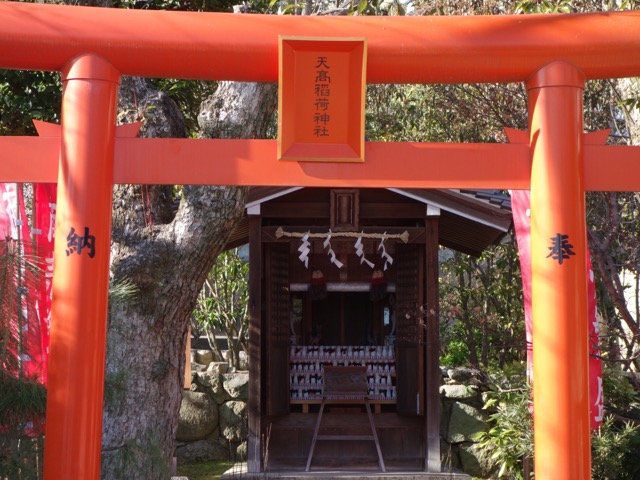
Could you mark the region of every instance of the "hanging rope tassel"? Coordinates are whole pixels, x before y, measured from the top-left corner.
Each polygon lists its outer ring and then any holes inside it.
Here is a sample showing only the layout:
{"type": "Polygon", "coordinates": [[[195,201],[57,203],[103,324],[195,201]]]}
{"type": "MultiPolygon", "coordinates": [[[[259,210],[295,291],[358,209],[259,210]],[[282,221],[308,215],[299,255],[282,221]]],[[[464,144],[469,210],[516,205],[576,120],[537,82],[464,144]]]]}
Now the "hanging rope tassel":
{"type": "Polygon", "coordinates": [[[300,247],[297,249],[300,253],[299,257],[298,257],[300,261],[304,263],[305,267],[308,268],[309,257],[310,249],[310,242],[308,241],[309,235],[307,234],[302,237],[300,247]]]}
{"type": "Polygon", "coordinates": [[[378,250],[383,250],[380,254],[381,258],[385,261],[384,262],[383,270],[386,271],[388,266],[393,264],[393,259],[386,251],[385,244],[384,246],[385,238],[383,237],[380,242],[379,247],[378,245],[378,250]]]}

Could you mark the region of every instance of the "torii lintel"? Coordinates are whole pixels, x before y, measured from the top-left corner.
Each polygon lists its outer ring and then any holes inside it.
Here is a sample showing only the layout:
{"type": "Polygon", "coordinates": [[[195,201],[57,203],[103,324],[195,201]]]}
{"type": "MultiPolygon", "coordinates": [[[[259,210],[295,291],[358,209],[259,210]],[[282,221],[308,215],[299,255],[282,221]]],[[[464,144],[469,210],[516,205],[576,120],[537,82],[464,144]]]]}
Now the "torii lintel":
{"type": "Polygon", "coordinates": [[[88,52],[102,56],[122,75],[174,78],[276,82],[278,78],[278,36],[349,37],[366,37],[368,41],[367,82],[372,83],[479,83],[524,81],[544,65],[560,58],[577,66],[588,79],[640,76],[640,45],[636,38],[640,27],[640,11],[557,15],[443,16],[377,17],[289,16],[104,9],[97,16],[94,7],[70,7],[55,5],[0,2],[0,17],[3,21],[0,31],[0,68],[61,71],[65,64],[77,56],[88,52]]]}

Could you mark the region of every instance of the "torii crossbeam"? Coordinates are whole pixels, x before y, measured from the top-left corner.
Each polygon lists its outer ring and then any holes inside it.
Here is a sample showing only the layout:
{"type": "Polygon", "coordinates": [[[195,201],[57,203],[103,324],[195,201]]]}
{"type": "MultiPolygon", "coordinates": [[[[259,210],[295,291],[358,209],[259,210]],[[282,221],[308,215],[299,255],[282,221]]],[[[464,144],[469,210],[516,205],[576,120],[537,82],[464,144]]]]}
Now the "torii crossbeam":
{"type": "MultiPolygon", "coordinates": [[[[52,135],[35,138],[0,137],[0,181],[59,182],[56,230],[64,234],[87,227],[95,238],[95,256],[65,255],[65,244],[56,242],[45,465],[46,479],[99,479],[112,187],[114,183],[264,185],[531,189],[531,232],[533,285],[535,440],[536,479],[590,479],[587,358],[586,238],[584,192],[588,190],[640,190],[640,152],[637,148],[594,145],[583,137],[582,98],[585,79],[640,76],[640,12],[597,13],[580,15],[449,17],[293,17],[123,10],[0,2],[0,68],[62,71],[64,85],[61,130],[52,135]],[[178,78],[277,82],[278,36],[363,37],[368,41],[367,82],[376,83],[526,82],[529,94],[529,143],[504,145],[388,143],[368,143],[363,164],[278,162],[274,140],[200,140],[119,138],[115,127],[117,86],[121,75],[178,78]],[[552,238],[569,238],[576,256],[559,263],[549,254],[552,238]],[[179,156],[180,169],[172,167],[179,156]]],[[[261,432],[249,432],[255,443],[261,432]]],[[[440,460],[427,458],[429,466],[440,460]]]]}

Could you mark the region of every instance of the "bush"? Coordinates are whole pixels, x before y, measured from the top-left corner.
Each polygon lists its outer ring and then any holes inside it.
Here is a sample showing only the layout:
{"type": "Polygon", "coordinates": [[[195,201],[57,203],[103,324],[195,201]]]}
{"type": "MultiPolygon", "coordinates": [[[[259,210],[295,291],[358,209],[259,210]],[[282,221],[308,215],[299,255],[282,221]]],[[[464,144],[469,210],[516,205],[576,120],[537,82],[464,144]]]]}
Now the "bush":
{"type": "Polygon", "coordinates": [[[640,420],[640,393],[634,387],[632,383],[632,377],[638,374],[623,371],[619,368],[610,365],[606,363],[603,366],[603,386],[604,394],[607,410],[627,417],[631,417],[640,420]]]}
{"type": "Polygon", "coordinates": [[[452,340],[445,348],[446,353],[440,357],[440,364],[443,365],[454,367],[467,365],[469,361],[469,351],[466,343],[459,340],[452,340]]]}
{"type": "Polygon", "coordinates": [[[39,434],[41,423],[44,418],[46,407],[46,388],[35,380],[13,377],[4,370],[0,370],[0,426],[0,478],[29,480],[42,478],[42,471],[43,437],[39,434]]]}
{"type": "Polygon", "coordinates": [[[637,458],[640,450],[640,426],[626,422],[622,423],[616,422],[612,416],[606,416],[599,430],[594,433],[591,438],[592,462],[592,480],[640,480],[640,463],[637,458]]]}
{"type": "MultiPolygon", "coordinates": [[[[498,478],[524,479],[524,459],[528,457],[533,459],[533,423],[529,410],[531,394],[530,389],[522,383],[522,376],[506,370],[495,375],[492,391],[488,393],[484,408],[492,412],[489,417],[490,427],[488,431],[477,434],[475,438],[482,452],[499,466],[498,478]]],[[[592,466],[592,480],[640,480],[640,463],[637,458],[640,447],[640,425],[618,420],[613,416],[606,416],[599,430],[592,433],[591,440],[592,466]]],[[[629,387],[628,380],[622,376],[614,375],[606,376],[612,401],[620,408],[624,402],[637,403],[638,394],[629,387]]]]}
{"type": "Polygon", "coordinates": [[[208,277],[205,282],[192,316],[196,324],[196,330],[205,330],[210,346],[220,361],[224,358],[216,337],[217,332],[226,334],[229,353],[226,359],[231,367],[240,368],[240,351],[248,352],[248,327],[249,323],[248,306],[248,278],[249,268],[248,263],[242,260],[237,250],[220,253],[208,277]]]}
{"type": "Polygon", "coordinates": [[[30,426],[29,424],[40,418],[44,418],[46,407],[46,388],[35,380],[23,378],[17,378],[0,369],[0,391],[2,391],[0,398],[0,423],[3,427],[3,431],[8,431],[19,432],[30,426]]]}
{"type": "Polygon", "coordinates": [[[489,417],[489,431],[477,433],[474,438],[477,442],[482,452],[499,466],[497,476],[501,478],[524,479],[524,458],[533,458],[533,423],[529,409],[531,401],[530,390],[527,386],[513,389],[498,389],[489,394],[484,409],[495,411],[489,417]]]}

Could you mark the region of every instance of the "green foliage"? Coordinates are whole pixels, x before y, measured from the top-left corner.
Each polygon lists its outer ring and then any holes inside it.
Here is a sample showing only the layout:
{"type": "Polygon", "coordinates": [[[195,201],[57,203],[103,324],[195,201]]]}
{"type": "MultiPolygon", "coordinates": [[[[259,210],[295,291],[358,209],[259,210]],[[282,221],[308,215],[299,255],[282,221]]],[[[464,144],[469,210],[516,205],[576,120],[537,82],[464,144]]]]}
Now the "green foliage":
{"type": "Polygon", "coordinates": [[[591,435],[592,459],[592,480],[632,480],[640,478],[640,465],[637,455],[640,450],[640,425],[634,425],[629,422],[622,423],[616,422],[612,416],[606,416],[600,429],[591,435]]]}
{"type": "Polygon", "coordinates": [[[17,316],[19,311],[18,306],[19,299],[15,290],[16,283],[19,266],[15,260],[15,256],[9,253],[9,249],[11,248],[12,240],[8,239],[2,243],[3,250],[0,256],[0,298],[1,302],[0,307],[0,371],[13,373],[17,377],[21,368],[18,363],[18,353],[21,349],[20,345],[21,339],[17,316]]]}
{"type": "Polygon", "coordinates": [[[469,361],[469,350],[467,344],[460,340],[451,340],[446,346],[446,353],[440,357],[440,364],[454,367],[468,365],[469,361]]]}
{"type": "Polygon", "coordinates": [[[372,84],[367,87],[366,129],[369,140],[384,141],[475,142],[504,142],[506,138],[502,130],[505,127],[527,129],[526,93],[522,84],[450,85],[382,85],[372,84]]]}
{"type": "Polygon", "coordinates": [[[512,366],[504,370],[510,373],[498,372],[498,377],[494,378],[494,383],[491,391],[487,393],[484,409],[490,411],[489,422],[490,427],[488,431],[478,433],[473,437],[478,443],[480,450],[498,466],[497,476],[501,478],[522,479],[524,470],[523,462],[525,458],[533,458],[533,423],[529,408],[531,403],[531,392],[526,382],[522,365],[512,366]]]}
{"type": "Polygon", "coordinates": [[[221,475],[234,466],[233,462],[204,462],[200,463],[179,465],[177,471],[178,475],[187,477],[191,480],[215,480],[219,479],[221,475]]]}
{"type": "Polygon", "coordinates": [[[637,315],[640,298],[640,284],[637,280],[640,269],[640,244],[637,227],[640,216],[640,196],[634,192],[590,192],[587,196],[587,205],[589,244],[596,278],[601,345],[605,357],[610,361],[620,363],[624,369],[632,368],[637,371],[640,367],[640,359],[637,354],[637,346],[640,339],[640,326],[637,315]]]}
{"type": "Polygon", "coordinates": [[[110,320],[112,309],[115,305],[124,302],[131,302],[139,292],[139,287],[135,285],[130,279],[125,279],[121,281],[110,281],[109,285],[108,298],[109,310],[108,321],[110,320]]]}
{"type": "Polygon", "coordinates": [[[113,6],[117,8],[158,10],[181,11],[208,12],[231,12],[233,6],[239,2],[226,0],[114,0],[113,6]]]}
{"type": "Polygon", "coordinates": [[[33,119],[58,123],[61,103],[61,85],[59,73],[32,71],[0,70],[0,135],[23,135],[27,134],[34,135],[36,131],[32,123],[33,119]]]}
{"type": "Polygon", "coordinates": [[[24,480],[42,478],[41,473],[43,444],[42,437],[37,436],[41,423],[44,419],[46,408],[46,388],[34,379],[15,377],[0,368],[0,435],[0,478],[19,478],[24,480]]]}
{"type": "MultiPolygon", "coordinates": [[[[514,363],[494,372],[490,377],[493,382],[490,392],[486,393],[485,410],[491,412],[489,417],[490,427],[488,431],[479,433],[474,437],[484,455],[496,462],[499,467],[498,478],[523,479],[523,459],[533,457],[533,422],[529,411],[532,392],[526,382],[526,377],[523,364],[514,363]]],[[[640,465],[637,461],[637,453],[640,449],[640,425],[617,420],[612,416],[606,416],[599,430],[592,432],[591,440],[592,460],[592,476],[594,480],[628,480],[640,478],[640,465]]],[[[638,397],[636,393],[629,390],[627,379],[614,373],[614,369],[608,369],[604,376],[608,392],[624,392],[617,398],[605,395],[607,409],[611,409],[609,401],[622,402],[626,399],[636,402],[638,397]]]]}
{"type": "Polygon", "coordinates": [[[418,0],[414,2],[416,10],[420,15],[486,15],[490,14],[495,15],[500,14],[509,13],[511,3],[500,0],[484,0],[481,2],[474,0],[458,0],[454,1],[448,0],[418,0]]]}
{"type": "Polygon", "coordinates": [[[372,15],[370,16],[391,15],[402,16],[406,14],[408,9],[412,9],[412,2],[408,1],[394,0],[360,0],[357,4],[356,11],[358,15],[372,15]]]}
{"type": "Polygon", "coordinates": [[[572,0],[561,0],[557,2],[554,2],[546,0],[522,0],[517,2],[515,8],[515,13],[533,14],[536,13],[571,13],[572,9],[572,0]]]}
{"type": "Polygon", "coordinates": [[[618,106],[626,110],[636,111],[640,110],[640,97],[636,96],[626,98],[622,98],[618,100],[618,106]]]}
{"type": "Polygon", "coordinates": [[[443,363],[466,361],[473,366],[500,367],[511,362],[522,360],[522,355],[525,350],[524,317],[522,293],[517,247],[514,242],[509,241],[502,244],[490,247],[477,259],[457,252],[451,253],[448,258],[441,263],[441,335],[444,348],[443,363]]]}
{"type": "Polygon", "coordinates": [[[336,2],[324,0],[316,1],[276,0],[253,0],[246,3],[250,10],[255,12],[285,14],[304,15],[308,15],[331,12],[349,15],[404,15],[409,11],[413,11],[412,0],[367,0],[340,2],[336,2]]]}
{"type": "Polygon", "coordinates": [[[0,369],[0,391],[3,393],[0,396],[0,425],[4,428],[8,428],[15,432],[20,432],[36,419],[43,418],[46,410],[46,388],[40,383],[33,379],[15,377],[4,370],[0,369]]]}
{"type": "Polygon", "coordinates": [[[623,415],[633,414],[634,410],[640,413],[640,393],[631,382],[634,375],[640,379],[636,373],[622,371],[619,367],[603,362],[603,392],[608,410],[623,415]]]}
{"type": "Polygon", "coordinates": [[[193,313],[195,320],[206,332],[212,347],[215,351],[220,352],[214,336],[218,331],[226,335],[231,356],[230,360],[231,366],[239,367],[239,350],[248,351],[248,279],[249,265],[238,256],[237,250],[222,252],[218,257],[200,293],[196,307],[193,313]]]}
{"type": "Polygon", "coordinates": [[[597,2],[592,2],[580,0],[521,0],[516,2],[513,9],[513,13],[524,14],[537,14],[542,13],[546,14],[563,13],[573,13],[598,10],[607,11],[636,9],[638,3],[633,0],[613,0],[597,2]]]}
{"type": "Polygon", "coordinates": [[[34,437],[23,435],[9,436],[0,434],[0,479],[7,480],[11,479],[30,480],[41,480],[43,477],[43,460],[44,436],[34,437]]]}
{"type": "MultiPolygon", "coordinates": [[[[498,478],[524,479],[524,458],[533,458],[533,425],[529,409],[529,391],[525,389],[505,394],[499,394],[490,398],[485,405],[485,409],[496,410],[489,418],[490,428],[487,432],[480,432],[474,437],[484,455],[496,462],[499,467],[497,474],[498,478]]],[[[609,416],[604,419],[601,429],[594,432],[591,437],[592,463],[592,479],[597,480],[632,480],[640,477],[640,465],[637,461],[637,453],[640,448],[640,426],[629,423],[619,423],[609,416]]]]}
{"type": "Polygon", "coordinates": [[[367,95],[366,128],[368,139],[372,141],[434,141],[433,131],[438,128],[430,115],[433,109],[431,93],[429,87],[418,85],[395,85],[369,84],[367,88],[367,95]]]}
{"type": "Polygon", "coordinates": [[[500,0],[486,0],[479,2],[472,0],[416,0],[416,9],[420,14],[429,15],[488,15],[511,14],[543,14],[576,13],[592,11],[607,11],[634,10],[638,8],[638,2],[633,0],[520,0],[513,2],[507,2],[500,0]]]}

